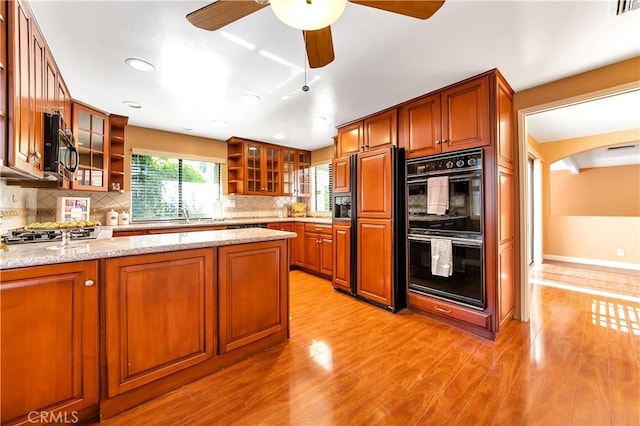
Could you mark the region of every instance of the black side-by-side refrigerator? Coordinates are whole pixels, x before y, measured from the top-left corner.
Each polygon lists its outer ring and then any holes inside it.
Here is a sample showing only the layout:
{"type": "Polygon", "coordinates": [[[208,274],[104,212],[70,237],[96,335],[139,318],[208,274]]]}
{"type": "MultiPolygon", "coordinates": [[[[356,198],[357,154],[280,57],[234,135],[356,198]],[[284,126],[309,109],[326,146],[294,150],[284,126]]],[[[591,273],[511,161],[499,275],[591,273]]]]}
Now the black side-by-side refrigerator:
{"type": "Polygon", "coordinates": [[[395,312],[406,307],[406,260],[405,167],[404,148],[386,147],[355,154],[350,158],[351,194],[351,295],[388,310],[395,312]]]}

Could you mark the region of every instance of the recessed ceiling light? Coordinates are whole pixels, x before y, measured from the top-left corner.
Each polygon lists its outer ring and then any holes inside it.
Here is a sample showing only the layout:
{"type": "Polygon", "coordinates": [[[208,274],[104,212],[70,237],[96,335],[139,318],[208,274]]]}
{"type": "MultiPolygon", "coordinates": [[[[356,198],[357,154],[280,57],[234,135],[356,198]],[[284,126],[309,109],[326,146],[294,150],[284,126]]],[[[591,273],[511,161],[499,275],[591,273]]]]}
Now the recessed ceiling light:
{"type": "Polygon", "coordinates": [[[132,101],[123,101],[122,103],[125,105],[129,106],[130,108],[137,109],[141,109],[142,107],[142,105],[136,102],[132,101]]]}
{"type": "Polygon", "coordinates": [[[259,103],[261,99],[258,95],[247,93],[246,93],[242,95],[242,100],[246,103],[251,104],[255,104],[259,103]]]}
{"type": "Polygon", "coordinates": [[[126,60],[125,58],[125,63],[131,67],[139,71],[146,72],[154,72],[155,70],[155,66],[148,62],[137,58],[127,58],[126,60]]]}
{"type": "Polygon", "coordinates": [[[278,133],[274,135],[274,138],[277,140],[283,140],[285,138],[284,134],[280,133],[278,133]]]}
{"type": "Polygon", "coordinates": [[[214,127],[220,128],[224,127],[228,125],[228,122],[223,120],[213,120],[212,122],[214,127]]]}
{"type": "Polygon", "coordinates": [[[312,119],[314,123],[321,124],[325,123],[327,120],[325,117],[321,116],[313,116],[312,119]]]}
{"type": "Polygon", "coordinates": [[[193,129],[191,127],[185,126],[181,126],[181,129],[185,131],[192,131],[193,129]]]}

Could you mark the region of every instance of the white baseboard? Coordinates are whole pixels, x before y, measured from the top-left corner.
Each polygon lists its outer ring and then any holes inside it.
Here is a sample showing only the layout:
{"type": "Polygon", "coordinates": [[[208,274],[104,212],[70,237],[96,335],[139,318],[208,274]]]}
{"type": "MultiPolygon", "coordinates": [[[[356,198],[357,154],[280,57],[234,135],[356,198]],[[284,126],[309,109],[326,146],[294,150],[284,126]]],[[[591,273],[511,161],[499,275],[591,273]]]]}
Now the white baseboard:
{"type": "Polygon", "coordinates": [[[543,259],[573,263],[577,263],[582,264],[607,267],[640,271],[640,264],[634,263],[619,262],[593,259],[564,256],[544,254],[543,259]]]}

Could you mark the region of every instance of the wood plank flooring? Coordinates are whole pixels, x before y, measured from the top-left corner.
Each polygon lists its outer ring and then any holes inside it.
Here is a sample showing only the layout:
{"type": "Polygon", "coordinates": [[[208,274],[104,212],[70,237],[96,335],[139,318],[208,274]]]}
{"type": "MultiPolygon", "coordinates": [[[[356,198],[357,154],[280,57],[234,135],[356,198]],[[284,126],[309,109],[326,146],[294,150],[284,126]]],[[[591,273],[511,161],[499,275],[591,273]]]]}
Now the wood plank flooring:
{"type": "MultiPolygon", "coordinates": [[[[528,323],[513,321],[504,328],[495,343],[405,310],[395,315],[334,291],[328,281],[297,271],[291,271],[291,338],[288,342],[103,422],[108,425],[446,425],[640,425],[640,303],[536,285],[532,287],[532,320],[528,323]]],[[[544,271],[538,271],[540,279],[552,280],[544,271]]]]}

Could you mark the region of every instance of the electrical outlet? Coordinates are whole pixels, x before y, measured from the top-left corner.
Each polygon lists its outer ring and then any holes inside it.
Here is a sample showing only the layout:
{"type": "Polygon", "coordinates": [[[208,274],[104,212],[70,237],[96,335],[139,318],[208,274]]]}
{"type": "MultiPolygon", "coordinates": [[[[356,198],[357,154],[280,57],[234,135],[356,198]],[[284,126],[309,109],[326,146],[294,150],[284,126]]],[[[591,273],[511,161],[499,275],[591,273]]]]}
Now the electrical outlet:
{"type": "Polygon", "coordinates": [[[617,249],[616,254],[619,257],[623,257],[624,255],[624,249],[620,248],[621,249],[617,249]]]}

